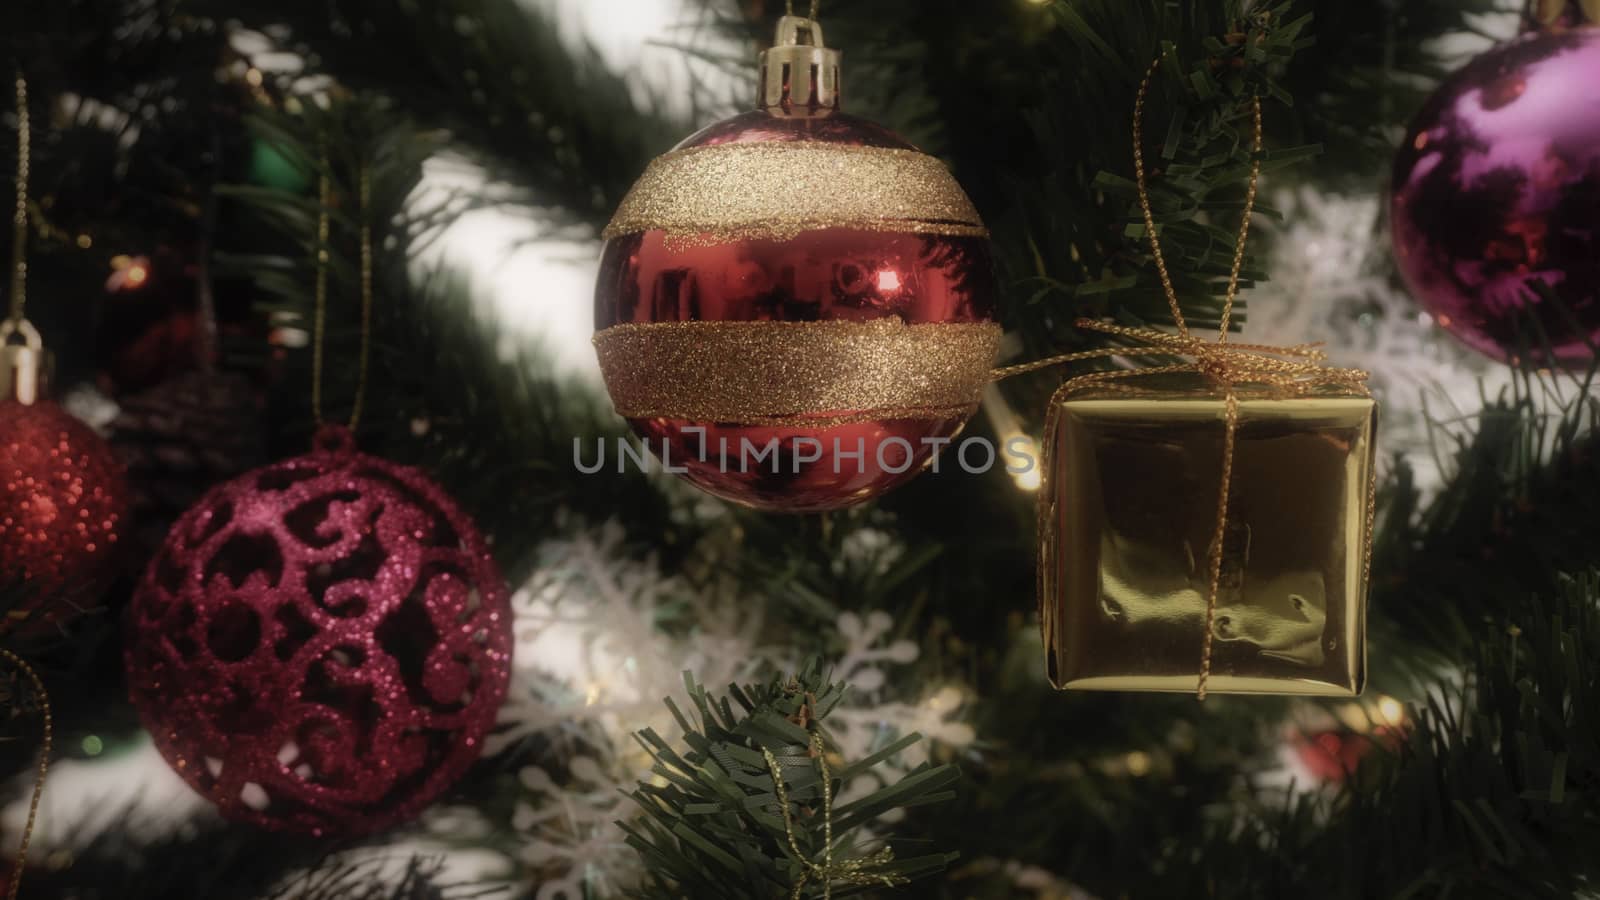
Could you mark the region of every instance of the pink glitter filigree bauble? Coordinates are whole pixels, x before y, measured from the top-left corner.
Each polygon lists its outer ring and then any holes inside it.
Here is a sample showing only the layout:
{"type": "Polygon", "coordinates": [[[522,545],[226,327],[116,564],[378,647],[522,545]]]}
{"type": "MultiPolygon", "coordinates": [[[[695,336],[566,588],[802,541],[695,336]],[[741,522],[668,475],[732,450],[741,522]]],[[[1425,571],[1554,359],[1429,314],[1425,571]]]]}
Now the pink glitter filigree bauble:
{"type": "Polygon", "coordinates": [[[123,470],[105,441],[55,403],[46,400],[31,404],[0,400],[0,585],[13,581],[28,580],[47,600],[64,591],[67,602],[49,602],[45,616],[53,621],[96,604],[116,573],[116,550],[127,519],[128,499],[123,470]]]}
{"type": "Polygon", "coordinates": [[[511,658],[511,615],[504,581],[474,523],[432,482],[419,471],[355,452],[343,431],[315,452],[249,473],[212,490],[178,521],[139,586],[130,611],[126,657],[132,701],[168,763],[230,818],[313,835],[366,834],[408,820],[450,787],[476,760],[506,692],[511,658]]]}

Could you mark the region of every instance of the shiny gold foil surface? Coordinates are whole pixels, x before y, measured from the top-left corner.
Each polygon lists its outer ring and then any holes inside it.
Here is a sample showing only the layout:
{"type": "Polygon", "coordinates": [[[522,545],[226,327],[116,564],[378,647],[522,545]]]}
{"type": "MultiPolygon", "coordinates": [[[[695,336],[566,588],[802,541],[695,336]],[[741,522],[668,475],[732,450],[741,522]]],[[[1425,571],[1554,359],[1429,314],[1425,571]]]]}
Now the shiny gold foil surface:
{"type": "Polygon", "coordinates": [[[924,234],[984,236],[988,234],[974,206],[948,169],[938,160],[919,151],[807,141],[712,144],[677,150],[655,159],[625,198],[603,236],[607,238],[653,230],[662,230],[678,245],[715,244],[748,240],[789,240],[806,231],[833,228],[924,234]]]}
{"type": "MultiPolygon", "coordinates": [[[[1224,391],[1195,376],[1161,389],[1092,388],[1061,403],[1052,493],[1041,521],[1041,620],[1051,683],[1066,690],[1196,691],[1205,628],[1209,545],[1215,532],[1224,446],[1226,403],[1224,391]]],[[[1375,402],[1360,396],[1287,397],[1266,388],[1238,387],[1240,418],[1223,550],[1209,690],[1222,693],[1351,696],[1361,693],[1365,678],[1366,533],[1374,462],[1375,402]]]]}

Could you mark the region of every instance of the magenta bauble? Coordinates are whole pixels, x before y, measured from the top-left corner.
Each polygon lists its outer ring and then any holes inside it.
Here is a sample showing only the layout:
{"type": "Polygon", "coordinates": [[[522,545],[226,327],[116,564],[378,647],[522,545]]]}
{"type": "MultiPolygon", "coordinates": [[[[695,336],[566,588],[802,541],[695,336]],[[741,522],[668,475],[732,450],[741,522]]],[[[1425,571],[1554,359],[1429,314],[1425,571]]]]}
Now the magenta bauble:
{"type": "Polygon", "coordinates": [[[1442,326],[1479,351],[1503,361],[1583,367],[1592,360],[1600,333],[1600,78],[1600,29],[1584,27],[1566,31],[1531,33],[1479,56],[1445,81],[1420,112],[1397,155],[1391,208],[1398,266],[1415,297],[1442,326]]]}
{"type": "Polygon", "coordinates": [[[131,697],[166,761],[229,818],[312,835],[366,834],[410,819],[449,788],[477,759],[507,689],[512,641],[508,589],[474,523],[433,483],[419,471],[359,453],[338,440],[313,453],[248,473],[211,491],[177,523],[138,587],[129,616],[126,657],[131,697]]]}

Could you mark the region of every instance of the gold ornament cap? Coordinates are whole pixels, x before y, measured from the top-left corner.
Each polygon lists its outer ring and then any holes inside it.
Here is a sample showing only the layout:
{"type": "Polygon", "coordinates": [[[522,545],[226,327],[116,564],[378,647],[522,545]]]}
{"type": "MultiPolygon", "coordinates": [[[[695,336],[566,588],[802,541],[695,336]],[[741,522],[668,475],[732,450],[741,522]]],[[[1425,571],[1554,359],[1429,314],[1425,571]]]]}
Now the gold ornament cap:
{"type": "Polygon", "coordinates": [[[8,319],[0,322],[0,401],[15,400],[25,405],[32,405],[43,397],[48,380],[49,357],[43,346],[41,337],[32,324],[25,319],[8,319]]]}
{"type": "Polygon", "coordinates": [[[760,59],[760,85],[758,102],[761,108],[786,113],[806,113],[839,108],[841,52],[826,46],[820,23],[812,18],[786,15],[779,20],[773,47],[762,52],[760,59]]]}

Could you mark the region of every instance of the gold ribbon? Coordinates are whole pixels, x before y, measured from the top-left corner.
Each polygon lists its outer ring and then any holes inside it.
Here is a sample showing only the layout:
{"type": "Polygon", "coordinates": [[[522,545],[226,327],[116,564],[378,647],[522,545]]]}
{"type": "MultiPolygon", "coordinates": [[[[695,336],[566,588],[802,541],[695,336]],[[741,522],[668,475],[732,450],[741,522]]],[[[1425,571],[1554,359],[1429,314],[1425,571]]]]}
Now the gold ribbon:
{"type": "Polygon", "coordinates": [[[823,884],[824,900],[831,898],[834,886],[874,885],[892,887],[908,883],[904,877],[872,870],[890,864],[894,858],[892,849],[886,846],[871,856],[835,862],[833,856],[833,798],[831,780],[832,776],[821,735],[815,731],[811,732],[810,754],[817,762],[820,771],[823,796],[824,840],[824,861],[819,864],[810,859],[799,847],[786,787],[778,760],[771,751],[763,747],[762,752],[771,774],[791,853],[802,866],[802,873],[793,886],[790,900],[800,900],[807,885],[813,877],[823,884]]]}
{"type": "Polygon", "coordinates": [[[28,663],[11,651],[0,649],[0,657],[15,666],[29,682],[36,696],[42,719],[42,741],[37,772],[27,817],[12,870],[7,892],[8,900],[14,900],[18,897],[25,870],[27,854],[35,828],[36,819],[46,781],[53,738],[53,725],[52,712],[48,694],[42,681],[36,672],[28,663]]]}
{"type": "Polygon", "coordinates": [[[906,325],[896,318],[861,322],[678,322],[617,325],[594,337],[607,387],[618,414],[628,418],[670,418],[746,425],[822,427],[883,419],[937,420],[967,417],[978,407],[1003,331],[993,323],[945,323],[906,325]]]}
{"type": "Polygon", "coordinates": [[[915,150],[845,145],[810,141],[713,144],[673,151],[655,159],[626,196],[603,234],[606,239],[653,230],[664,231],[670,246],[681,248],[746,240],[787,241],[810,229],[841,228],[885,232],[981,237],[988,234],[977,211],[948,168],[936,158],[915,150]]]}

